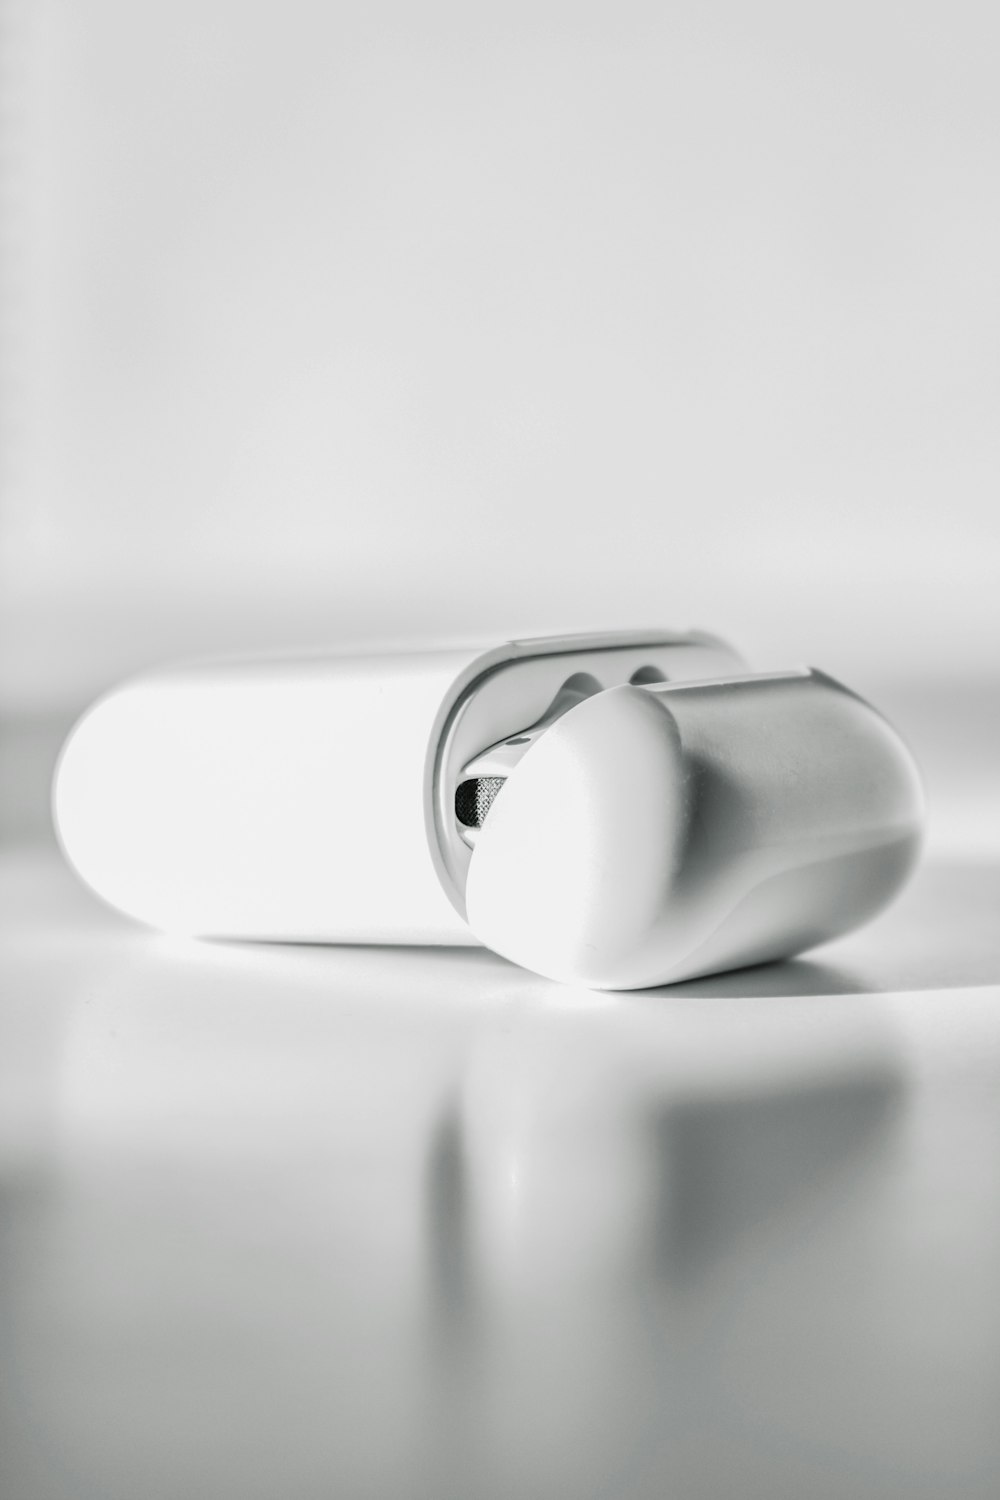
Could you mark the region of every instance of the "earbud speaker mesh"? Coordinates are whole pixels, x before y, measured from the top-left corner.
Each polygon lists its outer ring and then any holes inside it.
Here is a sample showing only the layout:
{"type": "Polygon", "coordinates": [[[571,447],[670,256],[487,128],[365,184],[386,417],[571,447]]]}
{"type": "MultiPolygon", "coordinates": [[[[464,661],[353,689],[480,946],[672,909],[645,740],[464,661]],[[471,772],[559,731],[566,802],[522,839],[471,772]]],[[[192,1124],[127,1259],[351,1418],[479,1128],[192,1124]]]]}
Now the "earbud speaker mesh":
{"type": "Polygon", "coordinates": [[[492,803],[504,784],[505,777],[481,777],[464,781],[457,787],[455,797],[455,810],[458,820],[463,826],[477,828],[481,827],[492,803]]]}

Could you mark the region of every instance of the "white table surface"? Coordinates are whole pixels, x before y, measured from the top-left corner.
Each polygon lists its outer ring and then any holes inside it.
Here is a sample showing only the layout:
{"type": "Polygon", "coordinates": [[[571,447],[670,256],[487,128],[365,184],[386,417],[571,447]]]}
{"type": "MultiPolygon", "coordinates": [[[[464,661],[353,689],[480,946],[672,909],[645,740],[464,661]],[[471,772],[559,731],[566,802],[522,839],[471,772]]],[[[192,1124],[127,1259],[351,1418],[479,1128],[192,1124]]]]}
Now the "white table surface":
{"type": "Polygon", "coordinates": [[[549,985],[482,951],[248,946],[171,941],[120,921],[80,890],[51,850],[25,842],[0,861],[0,1495],[11,1500],[587,1500],[591,1497],[994,1500],[1000,1492],[1000,840],[938,839],[907,894],[871,928],[798,961],[658,991],[613,996],[549,985]]]}

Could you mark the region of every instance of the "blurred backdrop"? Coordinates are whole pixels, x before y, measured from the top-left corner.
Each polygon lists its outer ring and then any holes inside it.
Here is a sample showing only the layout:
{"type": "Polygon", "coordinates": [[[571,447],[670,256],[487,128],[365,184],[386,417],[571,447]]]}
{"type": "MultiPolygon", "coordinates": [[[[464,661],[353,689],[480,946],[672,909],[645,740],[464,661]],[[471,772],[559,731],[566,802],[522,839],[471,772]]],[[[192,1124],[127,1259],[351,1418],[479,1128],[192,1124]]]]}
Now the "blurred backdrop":
{"type": "Polygon", "coordinates": [[[1000,12],[985,3],[699,4],[458,4],[81,0],[8,0],[5,31],[4,492],[0,537],[0,710],[23,725],[62,722],[123,672],[173,655],[330,641],[525,634],[641,623],[707,627],[732,636],[761,667],[812,661],[864,688],[919,682],[989,700],[1000,637],[1000,277],[1000,91],[996,86],[1000,12]]]}

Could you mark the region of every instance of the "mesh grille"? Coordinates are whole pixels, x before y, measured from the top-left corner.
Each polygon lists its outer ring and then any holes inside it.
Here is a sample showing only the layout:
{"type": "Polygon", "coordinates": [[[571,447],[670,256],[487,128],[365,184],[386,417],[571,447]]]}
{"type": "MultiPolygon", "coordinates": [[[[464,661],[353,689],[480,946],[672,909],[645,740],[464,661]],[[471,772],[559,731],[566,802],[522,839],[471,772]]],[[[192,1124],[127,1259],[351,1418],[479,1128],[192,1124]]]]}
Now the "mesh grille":
{"type": "Polygon", "coordinates": [[[455,797],[455,810],[458,820],[463,826],[477,828],[481,827],[495,798],[505,783],[505,777],[482,777],[464,781],[457,787],[455,797]]]}

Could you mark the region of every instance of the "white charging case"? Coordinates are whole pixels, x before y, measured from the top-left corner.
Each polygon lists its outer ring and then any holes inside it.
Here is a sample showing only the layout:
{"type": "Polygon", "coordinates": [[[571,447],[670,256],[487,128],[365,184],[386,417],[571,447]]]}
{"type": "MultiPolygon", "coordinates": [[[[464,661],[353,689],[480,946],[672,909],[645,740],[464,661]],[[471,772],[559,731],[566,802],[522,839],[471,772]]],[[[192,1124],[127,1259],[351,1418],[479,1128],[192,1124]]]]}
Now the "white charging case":
{"type": "Polygon", "coordinates": [[[87,712],[68,738],[54,778],[54,820],[65,855],[85,883],[112,906],[159,929],[201,936],[322,942],[467,944],[478,941],[546,976],[612,988],[644,986],[796,952],[867,919],[899,889],[917,854],[922,808],[919,778],[901,740],[872,708],[821,674],[803,671],[754,677],[734,650],[713,636],[649,631],[512,642],[484,652],[472,648],[361,656],[322,655],[208,663],[147,674],[112,691],[87,712]]]}
{"type": "Polygon", "coordinates": [[[604,688],[639,680],[703,678],[746,669],[736,652],[712,636],[651,631],[509,642],[496,647],[346,656],[324,654],[210,662],[161,670],[128,681],[99,700],[73,729],[56,768],[53,801],[55,827],[65,855],[83,881],[115,908],[163,930],[197,935],[330,942],[475,943],[464,919],[464,888],[472,851],[455,826],[454,799],[462,768],[478,751],[540,719],[572,677],[587,673],[604,688]]]}

